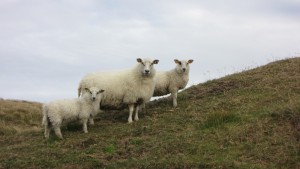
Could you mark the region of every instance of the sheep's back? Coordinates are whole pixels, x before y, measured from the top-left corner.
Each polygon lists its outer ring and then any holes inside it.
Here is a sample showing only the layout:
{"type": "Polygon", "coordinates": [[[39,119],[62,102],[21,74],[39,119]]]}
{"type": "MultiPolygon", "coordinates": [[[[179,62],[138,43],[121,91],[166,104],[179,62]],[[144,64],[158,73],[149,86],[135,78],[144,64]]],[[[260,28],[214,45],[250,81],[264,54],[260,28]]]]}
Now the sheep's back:
{"type": "Polygon", "coordinates": [[[74,114],[79,114],[81,110],[80,109],[80,104],[78,100],[79,99],[66,99],[64,100],[59,100],[51,102],[45,105],[47,107],[48,111],[48,115],[51,120],[52,118],[52,121],[56,121],[58,119],[72,119],[74,118],[74,114]]]}
{"type": "Polygon", "coordinates": [[[124,103],[127,104],[134,103],[138,101],[138,99],[146,100],[150,100],[154,90],[154,83],[153,78],[143,78],[139,77],[135,71],[131,70],[122,70],[124,71],[106,72],[101,72],[90,74],[83,79],[81,83],[82,88],[95,86],[106,91],[102,95],[101,105],[101,109],[108,107],[122,107],[124,103]]]}

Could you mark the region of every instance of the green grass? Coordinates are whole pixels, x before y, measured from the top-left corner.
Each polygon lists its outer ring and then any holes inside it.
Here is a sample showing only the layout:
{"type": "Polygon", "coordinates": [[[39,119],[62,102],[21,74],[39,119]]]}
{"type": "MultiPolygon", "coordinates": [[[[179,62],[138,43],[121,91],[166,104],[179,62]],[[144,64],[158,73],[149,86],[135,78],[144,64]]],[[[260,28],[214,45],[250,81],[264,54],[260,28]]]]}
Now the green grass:
{"type": "Polygon", "coordinates": [[[19,102],[1,101],[0,148],[0,168],[231,168],[284,168],[291,169],[300,167],[300,58],[293,58],[274,62],[264,66],[238,73],[190,87],[178,95],[178,108],[172,108],[170,98],[154,101],[149,104],[146,111],[140,114],[140,121],[131,124],[127,124],[128,111],[113,111],[100,114],[95,121],[95,126],[88,126],[89,133],[83,134],[80,123],[73,123],[62,128],[65,139],[60,141],[52,132],[48,141],[43,138],[43,132],[40,125],[41,119],[40,104],[19,102]]]}

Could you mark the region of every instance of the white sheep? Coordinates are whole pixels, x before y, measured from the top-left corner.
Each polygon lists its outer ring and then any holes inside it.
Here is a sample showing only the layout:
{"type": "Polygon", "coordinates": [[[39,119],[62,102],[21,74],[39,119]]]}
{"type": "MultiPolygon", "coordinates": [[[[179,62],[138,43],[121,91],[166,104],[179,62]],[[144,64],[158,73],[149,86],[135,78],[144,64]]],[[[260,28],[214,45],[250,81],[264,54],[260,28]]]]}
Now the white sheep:
{"type": "Polygon", "coordinates": [[[82,90],[83,89],[92,86],[96,86],[101,87],[106,91],[103,94],[101,104],[101,109],[105,110],[107,108],[124,106],[125,105],[129,107],[129,113],[128,122],[131,123],[134,109],[135,109],[135,120],[138,121],[138,113],[140,105],[141,105],[150,100],[152,96],[154,91],[155,83],[154,79],[156,72],[153,65],[158,63],[160,60],[142,59],[138,58],[137,60],[138,64],[134,67],[132,69],[119,71],[107,72],[100,72],[87,74],[81,81],[78,88],[78,96],[86,91],[82,90]]]}
{"type": "Polygon", "coordinates": [[[96,87],[91,87],[89,88],[85,88],[85,92],[81,98],[58,100],[57,100],[43,105],[43,118],[42,123],[45,127],[44,135],[47,140],[49,137],[51,128],[54,128],[55,133],[59,138],[63,139],[60,128],[63,123],[67,123],[78,119],[82,121],[83,125],[83,129],[84,133],[87,133],[87,122],[90,117],[98,113],[100,109],[100,105],[102,94],[105,90],[101,90],[96,87]]]}
{"type": "Polygon", "coordinates": [[[154,94],[153,96],[162,96],[171,93],[171,94],[173,101],[173,107],[177,107],[177,96],[178,90],[185,88],[189,80],[189,65],[194,61],[192,60],[185,61],[185,60],[180,61],[176,59],[175,60],[176,66],[173,70],[167,71],[157,72],[156,77],[156,82],[154,94]]]}

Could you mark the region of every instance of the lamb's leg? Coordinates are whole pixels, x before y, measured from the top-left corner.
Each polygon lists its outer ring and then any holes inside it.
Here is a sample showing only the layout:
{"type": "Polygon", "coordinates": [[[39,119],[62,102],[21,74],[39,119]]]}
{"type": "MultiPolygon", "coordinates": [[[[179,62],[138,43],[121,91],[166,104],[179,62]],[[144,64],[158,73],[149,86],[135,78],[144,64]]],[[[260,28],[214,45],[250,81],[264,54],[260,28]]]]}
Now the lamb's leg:
{"type": "Polygon", "coordinates": [[[46,124],[45,126],[45,130],[44,135],[46,139],[50,139],[49,138],[51,127],[46,124]]]}
{"type": "Polygon", "coordinates": [[[134,104],[130,104],[128,105],[129,109],[129,112],[128,123],[132,123],[132,117],[134,109],[134,104]]]}
{"type": "Polygon", "coordinates": [[[60,126],[54,126],[54,130],[56,135],[61,139],[63,139],[63,137],[61,131],[60,126]]]}
{"type": "Polygon", "coordinates": [[[171,94],[173,99],[173,107],[177,107],[177,90],[176,92],[172,92],[171,94]]]}
{"type": "Polygon", "coordinates": [[[135,121],[138,121],[139,120],[138,115],[140,105],[137,105],[135,109],[135,119],[134,117],[135,121]]]}
{"type": "Polygon", "coordinates": [[[84,133],[88,133],[87,128],[87,123],[88,119],[86,118],[84,119],[82,119],[83,127],[83,131],[84,133]]]}

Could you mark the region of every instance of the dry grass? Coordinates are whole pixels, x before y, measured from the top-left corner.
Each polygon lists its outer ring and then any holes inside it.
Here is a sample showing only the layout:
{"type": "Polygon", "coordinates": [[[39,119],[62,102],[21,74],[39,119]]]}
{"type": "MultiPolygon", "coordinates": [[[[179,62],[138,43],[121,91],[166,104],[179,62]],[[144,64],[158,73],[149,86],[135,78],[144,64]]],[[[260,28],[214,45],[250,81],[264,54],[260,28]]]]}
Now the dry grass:
{"type": "MultiPolygon", "coordinates": [[[[100,114],[95,122],[95,126],[89,126],[89,134],[81,133],[81,126],[75,123],[64,128],[63,132],[66,139],[59,140],[52,134],[49,141],[44,140],[42,130],[26,132],[4,132],[0,137],[0,168],[246,168],[300,168],[300,62],[300,58],[294,58],[275,62],[261,67],[228,76],[191,87],[179,94],[178,99],[178,108],[173,109],[169,98],[154,101],[148,105],[147,113],[142,113],[139,123],[126,124],[128,112],[113,111],[100,114]]],[[[40,105],[35,103],[27,103],[11,102],[9,107],[4,110],[1,102],[1,120],[12,128],[19,125],[22,129],[26,128],[39,127],[41,119],[40,110],[40,105]],[[8,114],[16,111],[23,115],[15,115],[11,118],[8,114]]]]}
{"type": "Polygon", "coordinates": [[[25,101],[9,100],[0,100],[0,135],[6,135],[25,132],[28,131],[36,131],[40,130],[41,125],[40,123],[42,115],[41,112],[41,104],[39,103],[29,102],[25,101]]]}

